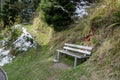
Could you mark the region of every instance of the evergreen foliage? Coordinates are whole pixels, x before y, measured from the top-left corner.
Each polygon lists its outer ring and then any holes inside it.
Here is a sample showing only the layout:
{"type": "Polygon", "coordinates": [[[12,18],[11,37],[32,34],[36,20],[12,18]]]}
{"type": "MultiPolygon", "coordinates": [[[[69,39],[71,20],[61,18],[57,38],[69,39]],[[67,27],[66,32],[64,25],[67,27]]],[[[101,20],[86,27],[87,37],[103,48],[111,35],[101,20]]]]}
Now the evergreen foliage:
{"type": "Polygon", "coordinates": [[[15,23],[20,23],[25,19],[27,21],[31,20],[30,19],[30,18],[35,10],[39,4],[40,0],[1,0],[0,6],[1,4],[0,9],[1,9],[0,12],[0,17],[1,19],[4,23],[4,28],[6,25],[10,26],[14,24],[15,23]]]}
{"type": "Polygon", "coordinates": [[[1,4],[1,15],[0,16],[2,20],[3,20],[5,25],[12,25],[13,23],[14,21],[15,23],[15,16],[16,18],[18,14],[17,14],[19,11],[19,7],[16,6],[18,5],[16,5],[18,1],[19,0],[4,0],[1,4]]]}
{"type": "Polygon", "coordinates": [[[44,20],[50,25],[54,25],[53,26],[56,31],[60,31],[67,28],[69,24],[73,21],[71,17],[73,15],[74,15],[75,8],[75,4],[70,0],[45,0],[41,1],[41,6],[40,6],[44,16],[44,20]]]}

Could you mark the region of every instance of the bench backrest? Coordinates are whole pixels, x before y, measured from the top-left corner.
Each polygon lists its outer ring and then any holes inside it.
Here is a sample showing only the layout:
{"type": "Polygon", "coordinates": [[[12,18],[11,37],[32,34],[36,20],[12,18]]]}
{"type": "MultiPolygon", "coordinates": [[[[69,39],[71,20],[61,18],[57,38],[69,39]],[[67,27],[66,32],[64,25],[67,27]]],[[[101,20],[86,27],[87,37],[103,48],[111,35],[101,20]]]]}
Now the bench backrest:
{"type": "Polygon", "coordinates": [[[84,46],[73,44],[65,43],[63,48],[66,50],[68,50],[76,52],[82,53],[86,55],[86,54],[89,55],[91,54],[92,47],[84,46]]]}

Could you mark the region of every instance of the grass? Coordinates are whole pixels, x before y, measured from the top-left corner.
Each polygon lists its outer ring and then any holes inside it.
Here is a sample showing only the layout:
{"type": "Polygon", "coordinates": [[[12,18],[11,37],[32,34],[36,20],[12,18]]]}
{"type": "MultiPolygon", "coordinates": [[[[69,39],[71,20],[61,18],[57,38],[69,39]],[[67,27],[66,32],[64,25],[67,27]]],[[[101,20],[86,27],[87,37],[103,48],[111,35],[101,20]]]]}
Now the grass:
{"type": "Polygon", "coordinates": [[[56,75],[59,71],[58,69],[56,72],[56,70],[51,67],[50,67],[53,63],[52,58],[48,52],[48,51],[46,51],[48,47],[46,46],[39,48],[35,50],[31,49],[25,53],[23,53],[18,56],[17,56],[15,60],[9,64],[5,65],[4,69],[8,72],[7,73],[9,80],[47,80],[47,78],[49,78],[51,76],[56,73],[56,75]],[[43,53],[47,52],[46,54],[43,53]]]}
{"type": "MultiPolygon", "coordinates": [[[[28,30],[33,36],[40,45],[42,44],[42,46],[38,46],[36,50],[31,49],[27,52],[24,53],[17,56],[15,60],[9,64],[5,65],[4,68],[8,74],[9,80],[54,80],[50,78],[54,76],[55,76],[55,80],[119,80],[120,78],[120,67],[119,69],[120,63],[119,64],[120,56],[120,25],[116,24],[112,21],[114,16],[112,13],[117,9],[113,9],[116,7],[111,7],[107,6],[104,2],[104,5],[100,5],[90,9],[89,12],[89,16],[83,19],[78,21],[78,23],[72,24],[69,29],[65,30],[61,32],[55,32],[52,36],[53,31],[52,29],[47,27],[49,25],[46,25],[40,21],[39,22],[39,18],[35,18],[35,19],[32,25],[25,25],[28,30]],[[91,57],[85,62],[81,64],[75,68],[71,68],[70,70],[61,70],[53,68],[52,67],[53,63],[52,59],[54,59],[56,55],[56,49],[58,49],[62,48],[65,42],[77,44],[88,45],[93,46],[93,49],[91,57]],[[94,35],[90,36],[90,41],[87,43],[84,38],[88,35],[91,28],[94,28],[94,35]],[[104,6],[108,7],[105,10],[104,6]],[[114,24],[116,25],[112,26],[110,26],[114,24]],[[111,13],[107,13],[110,12],[112,12],[111,13]]],[[[61,61],[69,65],[72,65],[72,59],[68,57],[69,58],[64,57],[66,58],[61,61]]],[[[110,4],[112,2],[109,2],[109,6],[110,4]]]]}
{"type": "Polygon", "coordinates": [[[33,24],[29,25],[24,25],[27,29],[30,34],[35,38],[36,42],[40,45],[44,45],[48,44],[52,36],[52,31],[53,31],[51,27],[48,27],[48,25],[44,23],[40,20],[40,17],[36,17],[35,19],[34,17],[33,24]]]}
{"type": "MultiPolygon", "coordinates": [[[[120,66],[118,65],[120,65],[118,60],[120,59],[120,53],[119,55],[120,47],[120,46],[118,47],[120,39],[116,38],[115,40],[115,36],[112,36],[112,38],[110,37],[104,40],[104,43],[103,41],[100,47],[98,47],[98,48],[92,55],[88,61],[82,64],[74,69],[73,69],[66,71],[65,71],[59,76],[60,80],[107,80],[105,79],[112,80],[119,80],[120,76],[119,74],[120,70],[118,67],[120,66]]],[[[116,29],[118,32],[117,38],[119,34],[119,30],[117,29],[120,29],[119,27],[117,28],[116,29]]]]}
{"type": "MultiPolygon", "coordinates": [[[[81,66],[75,68],[67,71],[62,72],[59,78],[61,80],[79,80],[79,76],[81,75],[85,75],[89,77],[89,73],[85,71],[84,66],[85,65],[81,65],[81,66]]],[[[84,80],[84,79],[83,78],[83,80],[84,80]]],[[[88,78],[88,80],[89,80],[89,79],[88,78]]]]}

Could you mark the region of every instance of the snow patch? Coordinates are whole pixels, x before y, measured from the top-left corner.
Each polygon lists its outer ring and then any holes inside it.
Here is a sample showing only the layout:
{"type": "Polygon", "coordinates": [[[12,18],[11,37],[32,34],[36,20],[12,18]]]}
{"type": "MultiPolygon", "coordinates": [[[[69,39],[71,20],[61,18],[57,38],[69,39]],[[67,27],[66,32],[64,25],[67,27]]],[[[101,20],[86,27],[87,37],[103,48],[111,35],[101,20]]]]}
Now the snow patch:
{"type": "Polygon", "coordinates": [[[16,39],[18,40],[16,40],[11,44],[13,44],[13,48],[12,46],[8,48],[10,49],[8,51],[7,49],[6,51],[5,46],[7,46],[7,42],[9,42],[9,40],[10,39],[6,38],[5,39],[0,41],[0,66],[4,66],[4,64],[10,63],[13,59],[14,58],[16,57],[14,56],[10,54],[9,55],[11,48],[14,49],[21,51],[26,51],[31,47],[35,48],[36,46],[36,44],[34,40],[30,34],[30,33],[27,32],[26,28],[22,27],[22,25],[18,24],[14,26],[11,30],[18,29],[22,29],[22,34],[16,39]]]}
{"type": "Polygon", "coordinates": [[[7,38],[5,39],[0,41],[0,46],[5,46],[7,44],[8,40],[7,38]]]}
{"type": "Polygon", "coordinates": [[[35,49],[36,44],[31,35],[29,35],[31,34],[27,32],[26,28],[22,27],[22,32],[23,32],[20,37],[19,36],[17,40],[13,42],[15,48],[22,51],[27,51],[29,49],[27,48],[34,47],[35,49]]]}
{"type": "Polygon", "coordinates": [[[15,56],[10,56],[9,54],[10,50],[4,50],[4,48],[0,48],[0,66],[5,66],[3,65],[11,62],[14,57],[15,59],[15,56]]]}
{"type": "Polygon", "coordinates": [[[75,17],[83,18],[82,17],[89,14],[87,12],[86,9],[87,8],[91,7],[87,4],[90,4],[86,1],[81,0],[78,2],[76,2],[76,4],[75,17]]]}

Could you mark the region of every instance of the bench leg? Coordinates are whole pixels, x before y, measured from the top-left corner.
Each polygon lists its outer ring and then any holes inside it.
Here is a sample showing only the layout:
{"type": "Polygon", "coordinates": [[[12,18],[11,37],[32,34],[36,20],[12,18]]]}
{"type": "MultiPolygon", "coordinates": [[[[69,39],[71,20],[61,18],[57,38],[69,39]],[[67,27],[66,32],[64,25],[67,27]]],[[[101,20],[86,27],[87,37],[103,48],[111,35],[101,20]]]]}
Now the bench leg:
{"type": "Polygon", "coordinates": [[[78,66],[77,65],[77,58],[75,56],[74,67],[78,66]]]}
{"type": "Polygon", "coordinates": [[[57,57],[58,63],[60,60],[60,52],[58,52],[57,57]]]}

